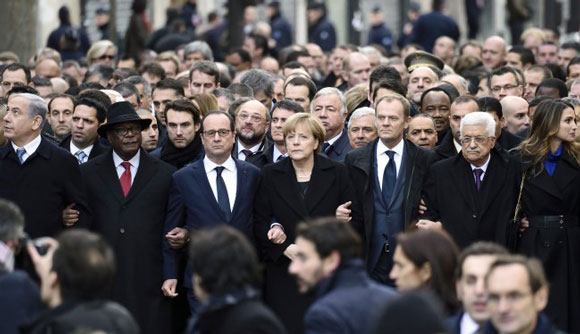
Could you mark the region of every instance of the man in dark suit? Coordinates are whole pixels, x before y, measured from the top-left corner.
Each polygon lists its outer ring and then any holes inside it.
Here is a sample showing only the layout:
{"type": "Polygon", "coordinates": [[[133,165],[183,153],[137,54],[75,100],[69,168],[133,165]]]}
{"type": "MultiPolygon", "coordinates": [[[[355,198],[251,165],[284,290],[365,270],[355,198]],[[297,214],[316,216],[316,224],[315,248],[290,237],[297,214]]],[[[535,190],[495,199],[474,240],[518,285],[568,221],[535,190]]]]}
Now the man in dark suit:
{"type": "Polygon", "coordinates": [[[45,120],[47,111],[46,101],[34,94],[22,93],[20,94],[11,94],[8,101],[8,109],[4,120],[4,135],[11,142],[0,149],[0,197],[13,201],[22,209],[26,219],[25,230],[32,239],[44,236],[54,236],[64,229],[63,210],[67,207],[73,207],[80,212],[76,226],[88,226],[90,220],[83,191],[81,175],[77,161],[67,152],[50,143],[41,135],[42,125],[45,120]]]}
{"type": "Polygon", "coordinates": [[[495,148],[495,122],[490,114],[483,112],[472,112],[464,117],[461,124],[461,155],[440,161],[431,167],[424,189],[424,195],[427,211],[417,225],[420,228],[442,227],[452,236],[459,247],[464,248],[476,241],[492,241],[502,244],[506,244],[507,224],[513,214],[519,189],[519,169],[516,163],[502,151],[495,148]]]}
{"type": "MultiPolygon", "coordinates": [[[[204,119],[202,125],[202,141],[206,154],[204,158],[174,173],[168,204],[168,210],[165,222],[165,232],[169,232],[178,227],[185,227],[190,234],[197,230],[222,224],[228,224],[238,229],[251,240],[253,239],[253,222],[252,217],[254,196],[260,181],[260,172],[258,168],[248,163],[232,158],[231,152],[236,136],[233,119],[226,112],[210,112],[204,119]]],[[[178,280],[178,264],[182,254],[181,250],[182,244],[170,235],[166,235],[163,245],[164,279],[162,290],[167,297],[175,297],[178,280]]],[[[187,268],[184,283],[187,289],[192,316],[198,314],[198,302],[194,298],[190,279],[191,271],[187,268]]]]}
{"type": "Polygon", "coordinates": [[[459,96],[451,105],[449,116],[449,130],[438,145],[434,149],[438,160],[454,157],[461,151],[460,136],[460,127],[461,121],[466,114],[480,110],[479,109],[478,100],[471,96],[459,96]]]}
{"type": "Polygon", "coordinates": [[[432,50],[436,39],[441,36],[447,36],[456,41],[459,41],[460,34],[458,26],[454,19],[443,14],[444,4],[444,0],[433,0],[432,5],[432,12],[420,16],[415,23],[410,38],[411,43],[416,43],[422,46],[426,50],[432,50]]]}
{"type": "Polygon", "coordinates": [[[251,99],[241,104],[236,108],[234,113],[235,119],[235,130],[237,137],[233,147],[232,156],[239,160],[244,161],[249,157],[263,151],[269,145],[266,135],[270,121],[270,112],[259,100],[251,99]]]}
{"type": "Polygon", "coordinates": [[[332,161],[343,162],[347,154],[351,149],[347,131],[345,129],[345,124],[347,113],[346,101],[343,94],[337,89],[333,87],[326,87],[317,92],[311,104],[311,113],[319,118],[325,128],[326,132],[325,142],[322,148],[322,152],[326,154],[332,161]]]}
{"type": "Polygon", "coordinates": [[[272,37],[276,42],[276,49],[279,50],[292,44],[292,28],[288,21],[281,15],[280,10],[280,1],[273,1],[268,4],[267,12],[270,20],[270,24],[272,28],[272,37]]]}
{"type": "Polygon", "coordinates": [[[287,157],[287,154],[282,130],[285,123],[288,118],[297,113],[304,111],[298,103],[288,100],[283,100],[275,104],[272,112],[271,127],[271,132],[273,143],[269,145],[261,152],[250,156],[246,161],[253,164],[261,169],[266,165],[279,161],[287,157]]]}
{"type": "Polygon", "coordinates": [[[159,290],[162,280],[162,260],[161,255],[163,227],[166,211],[166,205],[171,183],[171,176],[175,168],[151,156],[140,148],[141,142],[141,131],[149,126],[150,120],[140,118],[129,102],[124,101],[112,104],[109,110],[107,122],[100,127],[98,131],[101,136],[106,136],[112,148],[100,156],[82,165],[82,174],[85,181],[91,207],[94,213],[92,229],[103,236],[116,252],[117,272],[112,288],[110,297],[124,306],[132,313],[138,323],[142,333],[163,333],[169,331],[169,302],[159,290]]]}
{"type": "Polygon", "coordinates": [[[375,104],[376,108],[378,139],[366,146],[355,150],[348,154],[345,162],[355,188],[358,202],[362,204],[364,224],[354,227],[359,230],[365,242],[366,268],[372,279],[387,284],[392,284],[389,278],[394,250],[396,246],[396,235],[416,220],[424,179],[433,156],[431,152],[418,147],[403,138],[404,132],[408,125],[410,106],[410,102],[401,95],[391,94],[378,99],[375,104]]]}
{"type": "Polygon", "coordinates": [[[308,12],[307,10],[309,24],[308,31],[309,39],[308,37],[309,43],[314,43],[320,46],[323,51],[330,52],[336,45],[336,32],[334,26],[327,18],[326,11],[326,7],[323,3],[317,2],[311,2],[308,6],[308,12]]]}
{"type": "MultiPolygon", "coordinates": [[[[508,151],[516,147],[522,142],[523,138],[517,136],[504,129],[506,119],[504,114],[502,105],[499,100],[492,97],[483,97],[478,100],[480,106],[480,110],[487,112],[493,117],[496,124],[495,137],[496,135],[496,145],[507,151],[508,151]]],[[[512,97],[515,98],[520,98],[516,97],[512,97]]]]}
{"type": "Polygon", "coordinates": [[[101,103],[93,99],[84,97],[76,102],[71,120],[71,134],[59,146],[69,151],[77,160],[80,165],[98,156],[108,150],[98,141],[98,128],[106,119],[106,109],[101,103]]]}

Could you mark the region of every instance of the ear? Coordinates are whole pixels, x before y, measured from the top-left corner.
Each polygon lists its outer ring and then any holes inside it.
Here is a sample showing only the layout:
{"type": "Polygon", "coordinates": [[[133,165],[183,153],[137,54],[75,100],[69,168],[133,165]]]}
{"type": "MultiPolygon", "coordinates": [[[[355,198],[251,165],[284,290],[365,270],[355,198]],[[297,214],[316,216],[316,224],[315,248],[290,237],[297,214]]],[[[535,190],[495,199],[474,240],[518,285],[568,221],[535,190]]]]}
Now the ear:
{"type": "Polygon", "coordinates": [[[195,132],[198,132],[201,126],[201,122],[199,122],[194,125],[195,132]]]}
{"type": "Polygon", "coordinates": [[[406,117],[405,120],[404,125],[404,129],[408,129],[409,124],[411,119],[410,115],[409,117],[406,117]]]}
{"type": "Polygon", "coordinates": [[[38,115],[33,118],[32,128],[33,130],[37,130],[41,128],[43,123],[43,118],[40,116],[38,115]]]}
{"type": "Polygon", "coordinates": [[[419,275],[421,279],[423,282],[427,282],[431,279],[432,275],[432,269],[430,263],[427,262],[422,265],[422,266],[419,270],[419,275]]]}
{"type": "Polygon", "coordinates": [[[327,257],[323,259],[323,270],[325,275],[327,276],[333,272],[340,266],[341,258],[341,257],[338,251],[332,251],[327,257]]]}
{"type": "Polygon", "coordinates": [[[507,125],[506,124],[505,116],[502,116],[502,117],[499,122],[500,122],[501,126],[501,128],[503,128],[507,125]]]}
{"type": "Polygon", "coordinates": [[[534,296],[534,305],[537,311],[539,312],[543,310],[546,306],[548,301],[549,290],[547,286],[544,286],[537,291],[534,296]]]}

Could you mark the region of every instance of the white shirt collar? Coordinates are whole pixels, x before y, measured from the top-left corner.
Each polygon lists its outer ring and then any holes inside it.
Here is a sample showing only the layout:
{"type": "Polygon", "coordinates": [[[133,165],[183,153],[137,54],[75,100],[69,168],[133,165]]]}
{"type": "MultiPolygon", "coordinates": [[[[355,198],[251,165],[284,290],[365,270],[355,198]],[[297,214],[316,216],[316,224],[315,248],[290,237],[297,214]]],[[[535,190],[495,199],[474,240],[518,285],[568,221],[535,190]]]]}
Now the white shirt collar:
{"type": "Polygon", "coordinates": [[[461,152],[462,148],[461,144],[459,143],[453,138],[452,140],[455,148],[456,152],[459,153],[461,152]]]}
{"type": "Polygon", "coordinates": [[[94,144],[87,147],[83,149],[78,148],[76,145],[75,146],[73,142],[71,139],[70,146],[70,151],[72,155],[74,155],[79,151],[83,151],[87,156],[87,158],[90,154],[94,145],[94,144]]]}
{"type": "MultiPolygon", "coordinates": [[[[261,142],[256,145],[248,149],[253,153],[257,152],[260,148],[262,144],[262,142],[261,142]]],[[[241,143],[238,138],[238,146],[237,144],[238,152],[238,157],[239,155],[239,154],[243,154],[242,151],[246,149],[241,143]]]]}
{"type": "Polygon", "coordinates": [[[380,155],[384,153],[389,150],[395,151],[396,156],[397,155],[402,156],[404,149],[404,141],[402,138],[400,141],[393,149],[388,148],[379,138],[377,146],[377,154],[380,155]]]}
{"type": "MultiPolygon", "coordinates": [[[[134,157],[133,157],[128,161],[133,167],[138,168],[140,159],[140,148],[135,155],[134,157]]],[[[113,150],[113,157],[114,165],[115,167],[119,167],[124,160],[113,150]]]]}
{"type": "Polygon", "coordinates": [[[472,171],[478,168],[483,170],[483,174],[485,174],[489,164],[491,156],[491,153],[490,153],[485,163],[480,167],[478,167],[470,163],[470,164],[472,171]]]}
{"type": "Polygon", "coordinates": [[[472,334],[476,333],[479,329],[480,326],[473,320],[467,312],[464,312],[460,321],[460,333],[463,334],[472,334]]]}
{"type": "MultiPolygon", "coordinates": [[[[30,142],[23,146],[23,147],[28,155],[29,156],[33,154],[38,148],[41,142],[41,136],[40,133],[37,137],[30,142]]],[[[20,148],[12,142],[11,143],[15,151],[20,148]]]]}
{"type": "Polygon", "coordinates": [[[278,148],[274,144],[273,155],[273,162],[277,162],[278,157],[282,156],[286,156],[286,155],[280,152],[278,148]]]}
{"type": "Polygon", "coordinates": [[[221,166],[225,167],[225,169],[232,172],[236,171],[236,166],[235,162],[231,156],[226,160],[223,164],[219,165],[212,161],[206,156],[205,156],[203,160],[203,162],[206,173],[209,173],[213,171],[216,167],[221,166]]]}
{"type": "Polygon", "coordinates": [[[339,134],[332,138],[324,142],[330,143],[329,144],[329,145],[333,145],[334,143],[335,142],[341,137],[343,132],[341,131],[339,134]]]}

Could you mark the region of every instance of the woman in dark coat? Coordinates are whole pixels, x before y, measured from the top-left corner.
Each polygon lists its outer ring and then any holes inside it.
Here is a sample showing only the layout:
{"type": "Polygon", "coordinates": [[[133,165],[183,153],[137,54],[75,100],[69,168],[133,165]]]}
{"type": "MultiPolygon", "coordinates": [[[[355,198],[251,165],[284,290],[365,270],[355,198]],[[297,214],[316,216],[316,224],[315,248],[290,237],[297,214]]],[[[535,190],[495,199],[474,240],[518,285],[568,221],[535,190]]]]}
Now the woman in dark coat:
{"type": "Polygon", "coordinates": [[[290,333],[303,333],[303,317],[310,302],[309,298],[299,293],[295,278],[289,275],[288,268],[291,260],[295,255],[295,228],[298,223],[306,219],[325,216],[336,216],[344,221],[355,220],[360,216],[354,198],[354,192],[344,166],[318,154],[324,141],[325,130],[320,121],[310,114],[300,113],[289,118],[284,125],[283,133],[289,158],[265,167],[263,179],[255,204],[255,226],[254,231],[259,249],[265,264],[264,300],[278,315],[290,333]]]}
{"type": "Polygon", "coordinates": [[[539,104],[534,116],[530,137],[519,146],[522,164],[525,174],[524,186],[521,196],[522,212],[529,222],[529,226],[522,234],[518,248],[522,254],[539,258],[542,262],[550,283],[550,296],[546,312],[558,328],[567,332],[580,333],[580,231],[578,219],[580,215],[580,145],[574,141],[577,129],[573,107],[561,101],[548,100],[539,104]]]}

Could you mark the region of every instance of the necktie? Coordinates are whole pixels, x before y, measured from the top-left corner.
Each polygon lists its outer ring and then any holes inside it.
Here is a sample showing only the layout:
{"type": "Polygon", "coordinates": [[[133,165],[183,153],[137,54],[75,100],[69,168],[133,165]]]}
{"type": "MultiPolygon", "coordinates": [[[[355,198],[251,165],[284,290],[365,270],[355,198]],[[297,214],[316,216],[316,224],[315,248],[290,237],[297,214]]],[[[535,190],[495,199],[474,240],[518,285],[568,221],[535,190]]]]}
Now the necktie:
{"type": "Polygon", "coordinates": [[[322,148],[323,153],[328,153],[329,150],[331,145],[329,144],[331,143],[325,142],[324,141],[322,148]]]}
{"type": "Polygon", "coordinates": [[[226,186],[222,176],[222,173],[225,167],[219,166],[215,168],[217,174],[216,181],[217,190],[218,198],[218,203],[225,215],[227,220],[229,221],[231,216],[231,210],[226,186]]]}
{"type": "Polygon", "coordinates": [[[382,192],[385,199],[388,206],[391,201],[393,195],[396,182],[396,165],[394,160],[394,156],[395,152],[391,150],[385,152],[389,158],[389,160],[385,168],[383,176],[382,188],[382,192]]]}
{"type": "Polygon", "coordinates": [[[475,177],[476,187],[479,192],[481,185],[481,177],[483,173],[483,170],[479,168],[475,168],[473,171],[474,175],[475,173],[475,177]]]}
{"type": "Polygon", "coordinates": [[[124,196],[127,197],[128,194],[131,187],[131,172],[130,168],[131,164],[128,162],[122,162],[121,164],[125,169],[120,178],[120,181],[124,196]]]}
{"type": "Polygon", "coordinates": [[[287,156],[284,155],[280,155],[276,160],[276,162],[278,162],[282,160],[287,156]]]}
{"type": "Polygon", "coordinates": [[[251,150],[247,149],[243,149],[241,152],[245,155],[245,159],[246,159],[254,153],[251,150]]]}
{"type": "Polygon", "coordinates": [[[75,155],[78,161],[79,165],[84,163],[86,160],[87,156],[85,152],[81,150],[80,150],[76,152],[75,155]]]}
{"type": "Polygon", "coordinates": [[[26,152],[27,151],[23,148],[18,148],[16,151],[20,164],[23,164],[24,162],[24,155],[26,152]]]}

